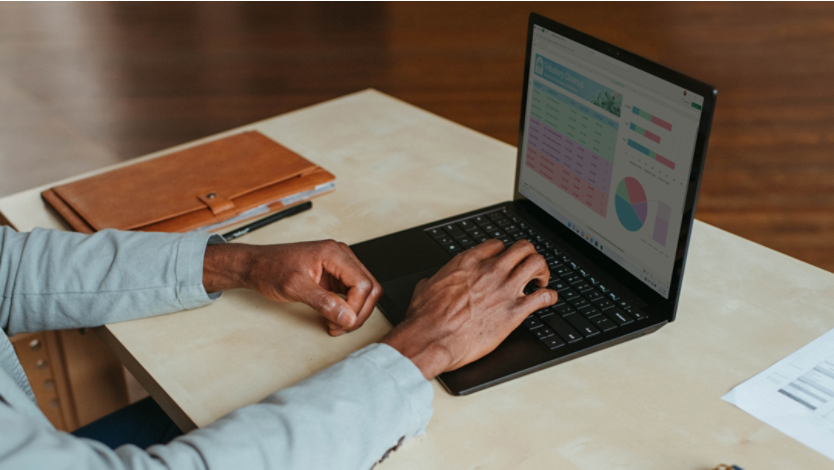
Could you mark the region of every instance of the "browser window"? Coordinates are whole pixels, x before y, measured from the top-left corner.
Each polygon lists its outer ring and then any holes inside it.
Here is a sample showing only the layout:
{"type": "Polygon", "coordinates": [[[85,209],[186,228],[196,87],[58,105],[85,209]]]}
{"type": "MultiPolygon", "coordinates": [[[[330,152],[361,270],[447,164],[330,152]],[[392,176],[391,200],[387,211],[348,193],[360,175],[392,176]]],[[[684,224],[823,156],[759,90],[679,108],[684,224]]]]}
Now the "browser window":
{"type": "Polygon", "coordinates": [[[664,297],[668,299],[688,182],[692,165],[703,97],[541,27],[536,26],[533,33],[519,185],[519,192],[556,218],[593,246],[633,274],[664,297]]]}

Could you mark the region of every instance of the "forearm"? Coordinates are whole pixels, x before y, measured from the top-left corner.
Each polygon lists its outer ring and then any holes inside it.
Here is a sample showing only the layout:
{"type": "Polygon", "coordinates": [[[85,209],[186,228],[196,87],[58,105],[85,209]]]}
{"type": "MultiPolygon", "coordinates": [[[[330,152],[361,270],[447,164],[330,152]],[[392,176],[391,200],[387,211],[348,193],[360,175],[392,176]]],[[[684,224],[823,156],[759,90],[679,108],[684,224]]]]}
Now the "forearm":
{"type": "Polygon", "coordinates": [[[4,228],[0,234],[0,325],[11,334],[26,331],[94,326],[197,307],[210,301],[202,285],[202,262],[208,235],[192,233],[186,234],[137,233],[106,230],[89,236],[76,233],[37,229],[31,233],[18,233],[4,228]]]}
{"type": "Polygon", "coordinates": [[[152,446],[146,452],[133,446],[125,446],[113,451],[100,444],[41,427],[20,415],[12,415],[10,409],[0,402],[0,422],[10,425],[5,433],[0,429],[0,468],[83,468],[91,470],[132,469],[220,470],[245,468],[249,470],[287,469],[367,470],[397,443],[422,431],[431,416],[432,387],[409,361],[387,346],[376,344],[356,353],[343,361],[296,385],[268,397],[260,403],[237,410],[208,426],[178,438],[166,445],[152,446]]]}

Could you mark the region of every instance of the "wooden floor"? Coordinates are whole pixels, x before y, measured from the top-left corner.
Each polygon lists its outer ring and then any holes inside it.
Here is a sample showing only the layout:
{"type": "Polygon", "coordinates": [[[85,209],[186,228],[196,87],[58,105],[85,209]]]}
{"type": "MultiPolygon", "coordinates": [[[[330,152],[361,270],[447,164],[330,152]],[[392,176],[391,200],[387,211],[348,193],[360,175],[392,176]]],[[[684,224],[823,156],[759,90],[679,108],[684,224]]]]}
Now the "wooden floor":
{"type": "Polygon", "coordinates": [[[834,4],[677,4],[564,4],[405,4],[250,4],[0,3],[0,196],[369,87],[373,87],[509,143],[516,144],[527,16],[531,9],[717,86],[719,97],[697,218],[828,270],[834,267],[834,4]]]}

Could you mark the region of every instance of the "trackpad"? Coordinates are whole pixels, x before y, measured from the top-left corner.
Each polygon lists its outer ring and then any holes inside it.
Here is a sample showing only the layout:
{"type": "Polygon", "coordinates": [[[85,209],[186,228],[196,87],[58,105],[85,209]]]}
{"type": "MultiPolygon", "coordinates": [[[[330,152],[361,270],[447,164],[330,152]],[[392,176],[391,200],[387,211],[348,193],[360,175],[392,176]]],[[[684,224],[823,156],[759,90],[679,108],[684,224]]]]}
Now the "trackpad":
{"type": "Polygon", "coordinates": [[[424,271],[387,281],[381,283],[384,291],[384,295],[393,302],[395,311],[391,312],[387,311],[390,320],[394,325],[398,324],[403,320],[410,303],[416,285],[423,279],[430,278],[443,267],[439,266],[424,271]]]}

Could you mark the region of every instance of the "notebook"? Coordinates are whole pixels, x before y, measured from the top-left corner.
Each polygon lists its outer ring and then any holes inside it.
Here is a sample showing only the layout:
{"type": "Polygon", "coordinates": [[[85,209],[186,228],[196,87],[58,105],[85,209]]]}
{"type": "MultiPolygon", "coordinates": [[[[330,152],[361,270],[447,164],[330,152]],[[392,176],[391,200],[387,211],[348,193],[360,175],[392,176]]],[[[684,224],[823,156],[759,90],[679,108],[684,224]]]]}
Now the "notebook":
{"type": "Polygon", "coordinates": [[[43,199],[68,227],[81,233],[90,233],[109,228],[123,230],[173,232],[200,230],[212,231],[274,212],[335,189],[334,175],[257,131],[248,131],[52,188],[42,193],[43,199]]]}

